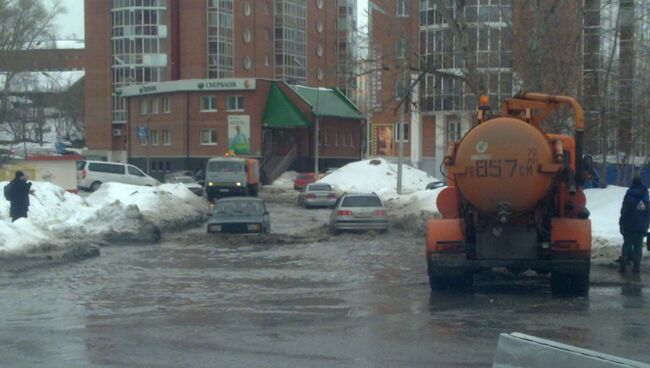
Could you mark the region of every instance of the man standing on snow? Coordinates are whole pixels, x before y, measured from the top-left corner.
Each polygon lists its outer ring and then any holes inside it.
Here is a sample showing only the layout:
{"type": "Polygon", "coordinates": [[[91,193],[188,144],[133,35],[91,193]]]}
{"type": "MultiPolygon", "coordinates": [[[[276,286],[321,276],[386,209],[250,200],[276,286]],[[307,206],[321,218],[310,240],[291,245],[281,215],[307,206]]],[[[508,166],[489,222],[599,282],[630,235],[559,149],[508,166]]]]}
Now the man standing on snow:
{"type": "Polygon", "coordinates": [[[29,194],[34,192],[31,190],[32,182],[27,182],[28,178],[22,171],[17,171],[14,180],[9,183],[10,188],[9,190],[10,210],[10,214],[13,223],[20,218],[26,218],[29,205],[29,194]]]}
{"type": "Polygon", "coordinates": [[[649,228],[650,220],[650,199],[648,189],[642,182],[641,177],[637,176],[632,180],[632,185],[627,191],[623,200],[619,223],[621,233],[624,239],[620,260],[620,271],[625,272],[627,265],[631,262],[633,266],[633,272],[638,274],[641,260],[643,241],[649,228]]]}

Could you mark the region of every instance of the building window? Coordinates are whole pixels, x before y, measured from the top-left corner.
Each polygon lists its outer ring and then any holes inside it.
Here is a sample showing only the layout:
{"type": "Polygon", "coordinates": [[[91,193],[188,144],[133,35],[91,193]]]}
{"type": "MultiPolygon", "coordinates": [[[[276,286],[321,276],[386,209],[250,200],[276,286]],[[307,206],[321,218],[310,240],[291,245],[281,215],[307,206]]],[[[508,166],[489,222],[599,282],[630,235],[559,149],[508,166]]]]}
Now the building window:
{"type": "Polygon", "coordinates": [[[350,147],[354,147],[354,139],[353,134],[351,131],[348,136],[349,137],[349,141],[348,146],[350,147]]]}
{"type": "Polygon", "coordinates": [[[148,115],[149,111],[149,100],[145,98],[143,99],[141,99],[139,103],[140,103],[140,115],[148,115]]]}
{"type": "Polygon", "coordinates": [[[216,129],[202,129],[201,132],[200,139],[201,145],[217,145],[218,141],[217,140],[217,133],[216,129]]]}
{"type": "Polygon", "coordinates": [[[404,142],[408,142],[409,140],[409,124],[402,124],[396,123],[395,126],[395,141],[398,142],[400,141],[402,136],[404,137],[403,143],[404,142]],[[400,126],[403,127],[404,134],[401,134],[400,130],[400,126]]]}
{"type": "Polygon", "coordinates": [[[233,35],[234,31],[233,8],[233,0],[208,0],[208,78],[232,78],[234,75],[234,44],[233,35]]]}
{"type": "Polygon", "coordinates": [[[410,16],[409,15],[410,11],[409,6],[410,8],[410,3],[409,5],[410,0],[397,0],[397,8],[396,12],[397,16],[404,17],[410,16]]]}
{"type": "Polygon", "coordinates": [[[244,15],[246,16],[250,16],[252,12],[252,10],[250,2],[246,1],[244,5],[244,15]]]}
{"type": "Polygon", "coordinates": [[[323,0],[316,0],[316,3],[317,7],[319,10],[323,8],[323,0]]]}
{"type": "Polygon", "coordinates": [[[162,144],[166,146],[172,145],[171,144],[171,136],[169,130],[163,130],[162,133],[162,144]]]}
{"type": "Polygon", "coordinates": [[[270,67],[270,56],[269,54],[265,54],[265,65],[266,67],[270,67]]]}
{"type": "Polygon", "coordinates": [[[147,137],[143,137],[145,138],[140,138],[138,139],[141,145],[143,146],[147,145],[147,141],[148,141],[147,137]]]}
{"type": "MultiPolygon", "coordinates": [[[[110,50],[112,62],[111,70],[112,86],[114,90],[133,84],[158,82],[166,79],[167,69],[167,10],[165,1],[131,1],[118,0],[112,1],[111,8],[110,50]]],[[[125,98],[117,95],[112,96],[112,120],[116,123],[125,123],[127,115],[127,104],[125,98]]]]}
{"type": "Polygon", "coordinates": [[[316,29],[318,33],[322,33],[324,29],[323,23],[319,20],[316,25],[316,29]]]}
{"type": "Polygon", "coordinates": [[[158,131],[154,131],[156,130],[150,132],[151,138],[151,145],[159,145],[159,138],[158,131]]]}
{"type": "Polygon", "coordinates": [[[340,131],[336,130],[333,132],[335,133],[334,136],[335,140],[334,145],[335,147],[339,147],[339,132],[340,131]]]}
{"type": "Polygon", "coordinates": [[[408,91],[408,83],[402,80],[396,80],[395,89],[395,100],[401,101],[405,96],[408,91]]]}
{"type": "Polygon", "coordinates": [[[163,112],[166,113],[170,113],[171,111],[171,101],[169,97],[163,97],[163,112]]]}
{"type": "Polygon", "coordinates": [[[405,58],[407,53],[407,39],[404,37],[402,37],[397,40],[396,45],[396,57],[399,58],[405,58]]]}
{"type": "Polygon", "coordinates": [[[250,43],[252,39],[252,34],[250,30],[248,29],[246,29],[243,34],[243,39],[246,44],[250,43]]]}
{"type": "Polygon", "coordinates": [[[212,112],[217,111],[217,100],[216,96],[201,96],[201,111],[204,112],[212,112]]]}
{"type": "Polygon", "coordinates": [[[159,102],[158,98],[153,98],[151,101],[151,110],[152,114],[157,114],[159,111],[159,102]]]}
{"type": "Polygon", "coordinates": [[[248,56],[246,56],[242,61],[243,67],[246,71],[250,70],[252,67],[252,59],[248,56]]]}
{"type": "Polygon", "coordinates": [[[329,146],[329,129],[325,129],[324,134],[323,140],[324,142],[324,146],[327,147],[329,146]]]}
{"type": "Polygon", "coordinates": [[[244,97],[242,96],[228,96],[227,103],[227,107],[228,111],[243,111],[244,109],[244,97]]]}
{"type": "Polygon", "coordinates": [[[453,119],[454,120],[451,119],[447,121],[447,136],[448,142],[453,142],[460,141],[462,137],[461,136],[461,124],[459,120],[453,119]]]}
{"type": "Polygon", "coordinates": [[[304,0],[276,0],[274,11],[274,29],[275,61],[274,63],[276,79],[288,81],[295,83],[305,83],[307,80],[307,40],[308,36],[307,25],[307,2],[304,0]]]}
{"type": "Polygon", "coordinates": [[[270,34],[271,32],[269,28],[265,28],[264,33],[265,31],[265,40],[269,41],[270,39],[270,34]]]}
{"type": "Polygon", "coordinates": [[[318,68],[317,69],[317,80],[322,81],[324,77],[324,73],[323,71],[320,67],[318,68]]]}
{"type": "Polygon", "coordinates": [[[316,53],[319,58],[323,56],[324,50],[323,46],[320,44],[317,46],[316,53]]]}

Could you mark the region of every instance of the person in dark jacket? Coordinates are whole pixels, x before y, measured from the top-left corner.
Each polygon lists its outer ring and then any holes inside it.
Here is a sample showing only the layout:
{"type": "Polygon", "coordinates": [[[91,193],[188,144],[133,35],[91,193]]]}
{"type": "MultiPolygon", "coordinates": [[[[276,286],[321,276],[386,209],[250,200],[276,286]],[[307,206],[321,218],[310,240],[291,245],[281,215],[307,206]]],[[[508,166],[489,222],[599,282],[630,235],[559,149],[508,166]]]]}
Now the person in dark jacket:
{"type": "Polygon", "coordinates": [[[17,171],[14,179],[10,184],[10,214],[13,223],[20,218],[26,218],[27,216],[29,205],[29,194],[34,193],[31,189],[32,183],[27,181],[27,176],[21,171],[17,171]]]}
{"type": "Polygon", "coordinates": [[[632,180],[632,185],[627,191],[623,200],[619,222],[621,233],[624,239],[620,260],[620,271],[624,273],[628,264],[632,263],[634,272],[638,274],[641,260],[643,241],[648,231],[650,223],[650,199],[648,189],[642,182],[641,178],[637,176],[632,180]]]}

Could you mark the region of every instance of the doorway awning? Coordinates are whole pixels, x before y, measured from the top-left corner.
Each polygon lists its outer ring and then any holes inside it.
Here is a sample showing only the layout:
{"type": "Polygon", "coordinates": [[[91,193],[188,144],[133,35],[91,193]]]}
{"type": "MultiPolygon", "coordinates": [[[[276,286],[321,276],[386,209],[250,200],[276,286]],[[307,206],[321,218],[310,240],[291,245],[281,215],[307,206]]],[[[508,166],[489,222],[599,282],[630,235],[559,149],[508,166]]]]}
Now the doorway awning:
{"type": "Polygon", "coordinates": [[[311,126],[309,121],[284,92],[278,87],[276,82],[273,82],[270,88],[263,121],[264,127],[275,128],[302,128],[311,126]]]}

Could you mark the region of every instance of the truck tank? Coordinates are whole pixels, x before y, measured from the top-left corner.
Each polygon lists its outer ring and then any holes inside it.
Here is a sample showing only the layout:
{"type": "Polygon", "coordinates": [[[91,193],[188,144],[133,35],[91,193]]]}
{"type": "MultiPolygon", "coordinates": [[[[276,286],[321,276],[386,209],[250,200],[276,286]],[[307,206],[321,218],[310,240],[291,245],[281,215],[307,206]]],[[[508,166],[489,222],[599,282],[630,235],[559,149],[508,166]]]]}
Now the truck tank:
{"type": "Polygon", "coordinates": [[[486,215],[497,216],[501,214],[520,214],[532,209],[547,192],[552,182],[554,171],[544,171],[545,166],[553,165],[554,161],[553,153],[547,138],[537,127],[515,118],[503,117],[489,120],[471,130],[459,144],[454,165],[465,173],[456,177],[458,189],[471,204],[486,215]]]}

